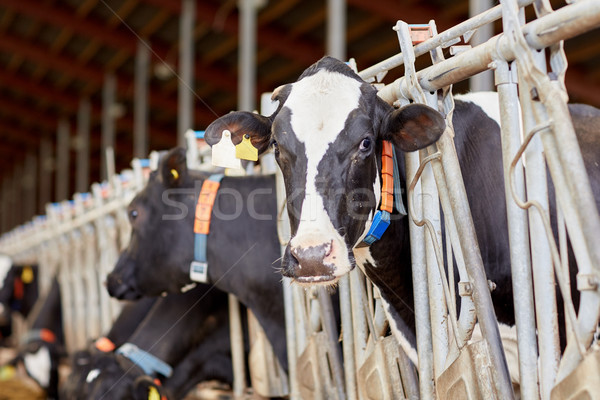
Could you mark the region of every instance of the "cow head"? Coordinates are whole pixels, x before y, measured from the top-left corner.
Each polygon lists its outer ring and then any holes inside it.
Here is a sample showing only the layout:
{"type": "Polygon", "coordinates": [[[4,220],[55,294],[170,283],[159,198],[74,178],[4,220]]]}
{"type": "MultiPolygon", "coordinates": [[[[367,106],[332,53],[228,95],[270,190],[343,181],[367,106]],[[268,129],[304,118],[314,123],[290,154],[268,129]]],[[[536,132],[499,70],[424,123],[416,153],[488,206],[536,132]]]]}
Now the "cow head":
{"type": "Polygon", "coordinates": [[[231,131],[234,144],[240,143],[243,135],[249,135],[254,146],[261,152],[272,146],[278,163],[284,176],[292,235],[282,262],[283,274],[294,278],[298,283],[311,284],[318,283],[331,284],[355,266],[353,249],[365,235],[380,198],[380,162],[382,140],[390,140],[399,150],[415,151],[436,141],[445,129],[445,121],[438,112],[424,105],[414,103],[396,110],[379,98],[374,88],[363,80],[342,62],[327,56],[305,71],[297,82],[280,87],[273,93],[273,99],[279,101],[278,109],[272,116],[266,117],[246,112],[233,112],[214,121],[206,130],[205,139],[211,145],[218,142],[224,129],[231,131]]]}
{"type": "Polygon", "coordinates": [[[132,229],[129,245],[122,253],[114,269],[107,277],[107,288],[111,296],[121,299],[136,299],[143,295],[154,296],[167,292],[176,293],[180,292],[181,288],[190,283],[188,272],[181,267],[188,266],[193,258],[193,223],[195,199],[194,179],[189,175],[186,163],[185,151],[181,148],[175,148],[162,158],[158,170],[152,173],[146,187],[133,199],[128,208],[128,214],[132,229]]]}

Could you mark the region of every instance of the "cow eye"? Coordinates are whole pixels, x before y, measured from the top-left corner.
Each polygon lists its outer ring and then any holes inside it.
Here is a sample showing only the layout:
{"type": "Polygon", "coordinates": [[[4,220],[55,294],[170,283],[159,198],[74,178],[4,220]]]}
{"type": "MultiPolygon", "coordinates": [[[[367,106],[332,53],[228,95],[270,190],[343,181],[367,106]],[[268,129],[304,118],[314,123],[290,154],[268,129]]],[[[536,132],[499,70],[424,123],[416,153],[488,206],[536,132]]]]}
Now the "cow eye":
{"type": "Polygon", "coordinates": [[[138,215],[138,211],[134,209],[129,211],[129,217],[131,221],[134,221],[137,217],[138,215]]]}
{"type": "Polygon", "coordinates": [[[361,142],[359,148],[362,151],[368,151],[371,147],[372,140],[369,138],[364,138],[361,142]]]}
{"type": "Polygon", "coordinates": [[[277,154],[279,153],[279,149],[278,144],[275,140],[272,140],[271,143],[270,143],[276,155],[277,154]]]}

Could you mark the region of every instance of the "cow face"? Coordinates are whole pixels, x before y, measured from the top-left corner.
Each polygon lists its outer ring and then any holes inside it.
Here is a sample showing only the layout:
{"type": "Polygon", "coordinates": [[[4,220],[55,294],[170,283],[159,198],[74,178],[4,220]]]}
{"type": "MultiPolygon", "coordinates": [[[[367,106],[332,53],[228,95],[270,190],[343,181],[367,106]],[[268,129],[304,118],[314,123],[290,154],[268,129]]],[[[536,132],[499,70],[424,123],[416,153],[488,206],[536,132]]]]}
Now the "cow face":
{"type": "Polygon", "coordinates": [[[147,185],[132,201],[128,208],[129,219],[132,227],[131,238],[128,246],[120,256],[116,266],[107,278],[107,288],[111,296],[121,299],[136,299],[143,295],[154,296],[167,292],[176,293],[189,283],[188,272],[182,270],[182,265],[189,265],[193,258],[193,221],[195,197],[193,180],[189,176],[186,165],[185,150],[178,148],[169,152],[161,161],[158,171],[152,173],[147,185]]]}
{"type": "Polygon", "coordinates": [[[299,283],[310,284],[318,283],[331,284],[355,266],[353,249],[364,237],[379,201],[381,140],[390,140],[401,150],[412,151],[425,147],[439,138],[445,128],[444,119],[434,110],[421,104],[414,104],[395,110],[377,96],[376,90],[362,80],[342,62],[326,57],[305,71],[297,82],[278,88],[272,97],[280,102],[278,109],[270,118],[243,112],[231,113],[213,122],[207,129],[205,137],[210,146],[218,142],[224,129],[229,129],[236,145],[248,133],[254,146],[263,152],[271,144],[284,177],[292,235],[282,262],[284,275],[292,277],[299,283]]]}

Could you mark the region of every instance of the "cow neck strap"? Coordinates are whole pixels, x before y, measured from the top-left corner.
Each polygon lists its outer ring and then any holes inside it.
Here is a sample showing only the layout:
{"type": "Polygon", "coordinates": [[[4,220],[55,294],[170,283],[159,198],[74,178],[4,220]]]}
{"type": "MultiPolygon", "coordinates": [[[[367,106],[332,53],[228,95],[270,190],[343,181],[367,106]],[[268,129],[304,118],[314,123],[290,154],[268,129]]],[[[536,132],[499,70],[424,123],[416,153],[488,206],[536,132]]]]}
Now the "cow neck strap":
{"type": "Polygon", "coordinates": [[[381,238],[384,233],[390,225],[390,217],[394,207],[402,214],[406,215],[406,211],[402,202],[400,181],[398,167],[393,145],[390,141],[382,141],[382,163],[381,174],[382,178],[380,207],[376,212],[368,232],[359,247],[369,246],[381,238]],[[394,202],[394,192],[396,192],[396,202],[394,202]]]}
{"type": "Polygon", "coordinates": [[[30,330],[24,334],[21,340],[21,344],[26,344],[38,340],[48,343],[54,343],[56,340],[56,336],[51,330],[44,328],[40,329],[34,329],[30,330]]]}
{"type": "Polygon", "coordinates": [[[126,357],[143,370],[146,375],[152,375],[154,372],[168,378],[172,375],[172,367],[157,357],[131,343],[125,343],[116,350],[116,354],[120,354],[126,357]]]}
{"type": "Polygon", "coordinates": [[[211,214],[223,174],[213,174],[203,182],[196,206],[194,225],[194,259],[190,265],[190,279],[194,282],[206,283],[208,280],[207,270],[208,270],[206,250],[207,246],[207,240],[210,229],[211,214]]]}

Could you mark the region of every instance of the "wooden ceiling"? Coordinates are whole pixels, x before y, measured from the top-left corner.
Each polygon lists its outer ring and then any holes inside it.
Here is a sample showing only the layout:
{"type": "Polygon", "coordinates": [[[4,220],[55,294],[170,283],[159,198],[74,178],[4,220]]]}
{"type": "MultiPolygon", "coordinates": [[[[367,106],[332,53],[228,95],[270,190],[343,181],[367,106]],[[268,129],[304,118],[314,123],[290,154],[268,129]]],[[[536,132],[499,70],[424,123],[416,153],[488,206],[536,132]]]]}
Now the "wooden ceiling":
{"type": "MultiPolygon", "coordinates": [[[[113,72],[117,79],[117,101],[123,106],[124,115],[118,119],[115,146],[117,170],[127,167],[133,155],[133,139],[134,63],[139,37],[150,44],[152,51],[150,93],[149,150],[165,149],[176,145],[178,79],[174,74],[165,74],[165,65],[177,71],[180,0],[1,0],[0,5],[0,168],[1,179],[13,175],[16,167],[23,164],[27,154],[38,154],[41,137],[56,141],[57,121],[64,117],[70,121],[73,138],[76,130],[76,114],[81,99],[87,97],[91,100],[92,122],[90,150],[91,182],[99,180],[102,85],[107,72],[113,72]]],[[[302,71],[325,53],[326,0],[270,0],[258,12],[257,59],[257,96],[282,84],[295,80],[302,71]]],[[[194,33],[195,45],[195,90],[194,128],[202,129],[218,116],[236,108],[237,96],[238,13],[236,0],[198,0],[194,33]]],[[[411,0],[347,0],[347,55],[355,58],[360,70],[398,52],[397,38],[391,28],[398,19],[413,23],[424,23],[435,18],[439,32],[467,19],[468,2],[444,0],[425,1],[411,0]]],[[[568,89],[572,100],[600,106],[600,37],[597,30],[566,42],[566,47],[569,60],[568,89]]],[[[552,2],[557,8],[561,2],[552,2]]]]}

